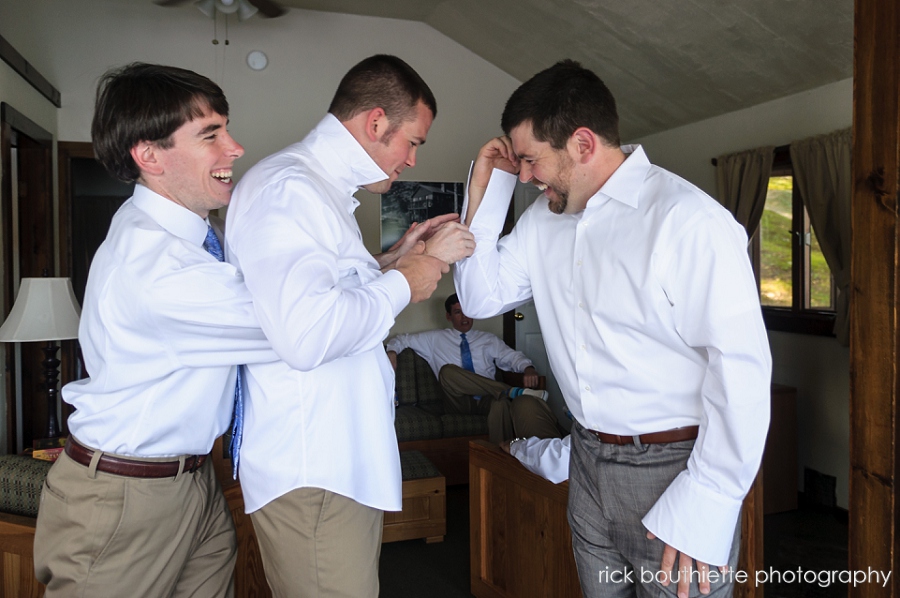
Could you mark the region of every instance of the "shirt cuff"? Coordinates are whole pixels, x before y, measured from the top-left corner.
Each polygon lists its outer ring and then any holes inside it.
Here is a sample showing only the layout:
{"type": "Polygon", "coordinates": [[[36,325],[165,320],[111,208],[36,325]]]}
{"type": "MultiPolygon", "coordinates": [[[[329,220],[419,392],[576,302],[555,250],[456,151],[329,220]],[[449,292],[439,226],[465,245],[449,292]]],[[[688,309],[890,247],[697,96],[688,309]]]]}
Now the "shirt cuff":
{"type": "Polygon", "coordinates": [[[515,188],[517,176],[498,169],[494,169],[482,200],[473,218],[469,231],[478,239],[492,238],[495,242],[503,227],[509,207],[509,203],[515,188]]]}
{"type": "Polygon", "coordinates": [[[391,303],[394,320],[398,315],[409,303],[411,298],[411,293],[410,288],[405,276],[397,270],[389,270],[377,279],[376,283],[383,286],[391,303]]]}
{"type": "Polygon", "coordinates": [[[727,566],[735,534],[735,530],[743,503],[724,496],[692,480],[686,471],[682,471],[675,479],[643,519],[642,524],[659,539],[679,551],[711,566],[727,566]]]}

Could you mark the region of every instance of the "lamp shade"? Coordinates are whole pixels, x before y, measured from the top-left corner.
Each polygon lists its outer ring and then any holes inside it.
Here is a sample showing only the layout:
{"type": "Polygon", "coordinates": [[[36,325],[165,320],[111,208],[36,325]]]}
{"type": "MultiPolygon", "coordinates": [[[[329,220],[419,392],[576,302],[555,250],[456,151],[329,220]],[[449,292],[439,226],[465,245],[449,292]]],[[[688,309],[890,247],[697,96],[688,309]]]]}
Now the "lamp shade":
{"type": "Polygon", "coordinates": [[[73,339],[77,338],[80,316],[80,310],[69,278],[25,278],[21,279],[19,291],[14,305],[8,317],[0,328],[0,342],[29,342],[73,339]]]}

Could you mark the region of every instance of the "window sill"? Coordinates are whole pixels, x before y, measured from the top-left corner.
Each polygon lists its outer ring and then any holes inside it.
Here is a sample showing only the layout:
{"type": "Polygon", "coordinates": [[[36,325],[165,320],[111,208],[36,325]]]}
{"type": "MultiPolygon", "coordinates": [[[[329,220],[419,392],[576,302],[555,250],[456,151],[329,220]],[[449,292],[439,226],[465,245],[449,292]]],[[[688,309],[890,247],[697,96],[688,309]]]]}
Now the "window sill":
{"type": "Polygon", "coordinates": [[[796,312],[790,309],[769,307],[763,307],[762,311],[765,324],[767,329],[776,331],[794,333],[834,337],[835,314],[831,312],[814,311],[796,312]]]}

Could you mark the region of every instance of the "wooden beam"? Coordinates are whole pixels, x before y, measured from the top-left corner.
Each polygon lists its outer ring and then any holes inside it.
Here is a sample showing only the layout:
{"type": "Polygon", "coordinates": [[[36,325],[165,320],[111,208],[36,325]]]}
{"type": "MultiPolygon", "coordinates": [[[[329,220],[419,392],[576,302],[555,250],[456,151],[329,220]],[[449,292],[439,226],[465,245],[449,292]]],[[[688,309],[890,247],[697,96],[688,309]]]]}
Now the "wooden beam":
{"type": "Polygon", "coordinates": [[[874,583],[850,584],[850,597],[900,596],[898,548],[898,393],[898,350],[900,343],[897,308],[900,295],[900,219],[898,215],[898,192],[900,188],[900,56],[900,3],[880,0],[856,0],[854,24],[853,177],[852,219],[853,223],[850,370],[851,389],[850,410],[850,475],[849,570],[894,572],[886,586],[874,583]]]}
{"type": "Polygon", "coordinates": [[[5,62],[39,92],[52,103],[57,107],[61,107],[61,93],[44,77],[6,40],[0,35],[0,58],[5,62]]]}

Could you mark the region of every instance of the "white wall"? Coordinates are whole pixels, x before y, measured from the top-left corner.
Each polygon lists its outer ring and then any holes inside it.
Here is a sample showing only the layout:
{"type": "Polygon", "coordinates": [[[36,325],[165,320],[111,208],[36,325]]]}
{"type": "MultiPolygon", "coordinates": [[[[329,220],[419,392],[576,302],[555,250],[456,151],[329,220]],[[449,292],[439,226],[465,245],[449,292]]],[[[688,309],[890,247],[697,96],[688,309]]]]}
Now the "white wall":
{"type": "MultiPolygon", "coordinates": [[[[852,80],[848,79],[812,90],[637,140],[644,145],[651,161],[684,177],[715,196],[715,170],[709,159],[723,154],[770,144],[777,145],[850,126],[852,119],[852,80]]],[[[798,478],[801,490],[803,468],[808,467],[837,478],[837,504],[845,509],[848,505],[849,454],[849,351],[832,338],[770,332],[769,336],[773,357],[773,381],[796,387],[798,391],[798,478]]]]}
{"type": "MultiPolygon", "coordinates": [[[[229,22],[229,46],[225,46],[224,22],[219,20],[218,45],[213,45],[214,23],[188,3],[175,9],[157,6],[147,0],[5,0],[0,5],[0,33],[62,92],[63,107],[59,111],[59,140],[88,142],[96,79],[108,68],[133,61],[155,62],[188,68],[209,76],[222,86],[231,104],[230,131],[247,151],[235,168],[238,177],[262,157],[302,138],[325,113],[336,86],[347,69],[366,56],[377,53],[394,53],[409,62],[428,82],[438,101],[438,114],[415,168],[404,173],[405,180],[463,181],[470,161],[486,138],[499,133],[499,117],[504,103],[519,82],[423,23],[290,9],[285,16],[271,20],[255,17],[243,23],[229,22]],[[269,56],[269,66],[262,72],[251,71],[244,61],[249,50],[262,50],[269,56]]],[[[447,325],[443,315],[443,299],[454,290],[448,275],[429,302],[409,307],[398,320],[395,331],[417,331],[447,325]]],[[[368,247],[375,252],[380,245],[378,197],[362,193],[357,215],[368,247]]],[[[503,330],[499,318],[478,326],[496,332],[503,330]]]]}

